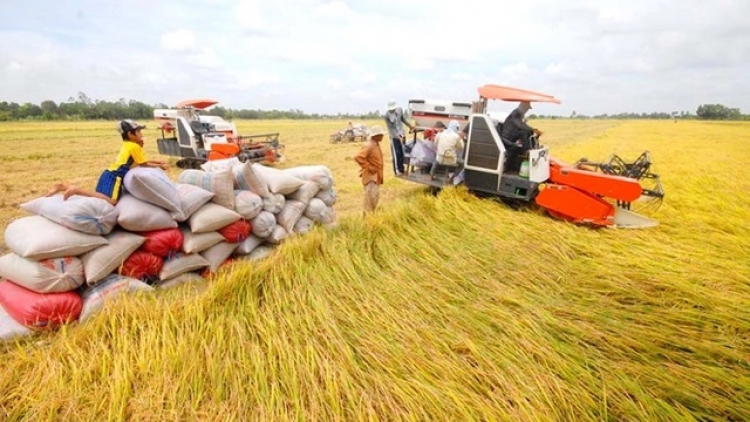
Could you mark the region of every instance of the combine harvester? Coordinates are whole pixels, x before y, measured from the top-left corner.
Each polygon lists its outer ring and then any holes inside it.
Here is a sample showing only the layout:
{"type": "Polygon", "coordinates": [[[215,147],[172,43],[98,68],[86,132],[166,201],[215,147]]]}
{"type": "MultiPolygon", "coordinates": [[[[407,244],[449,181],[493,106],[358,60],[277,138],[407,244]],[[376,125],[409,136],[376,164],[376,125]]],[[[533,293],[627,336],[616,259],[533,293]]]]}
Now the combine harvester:
{"type": "MultiPolygon", "coordinates": [[[[464,151],[464,173],[463,182],[468,189],[478,195],[496,197],[512,205],[535,204],[546,210],[549,215],[578,224],[600,227],[644,228],[659,225],[655,221],[633,212],[631,208],[636,201],[660,204],[664,195],[658,175],[651,172],[652,163],[648,151],[643,152],[636,161],[629,163],[614,155],[604,162],[591,162],[583,158],[571,166],[550,156],[547,148],[538,144],[538,139],[533,139],[534,146],[525,154],[519,171],[506,170],[507,153],[516,145],[500,137],[502,123],[493,122],[487,111],[488,100],[560,103],[554,96],[526,90],[496,85],[484,85],[478,89],[480,99],[469,107],[464,103],[431,102],[413,99],[409,104],[416,122],[415,141],[417,132],[433,127],[438,120],[447,125],[450,120],[457,120],[469,128],[464,151]],[[648,184],[650,188],[644,188],[641,183],[648,184]]],[[[419,171],[412,171],[410,164],[406,173],[398,177],[406,181],[418,183],[438,189],[450,184],[449,173],[457,168],[440,166],[434,181],[429,174],[429,166],[419,171]]]]}
{"type": "Polygon", "coordinates": [[[159,154],[182,157],[177,163],[177,167],[199,169],[201,165],[210,160],[238,157],[243,162],[247,161],[272,164],[283,158],[279,151],[284,148],[279,142],[279,133],[272,133],[252,135],[239,135],[233,123],[225,121],[222,117],[201,114],[202,111],[218,103],[217,101],[208,99],[185,100],[177,104],[175,109],[157,109],[153,112],[155,120],[159,122],[162,136],[157,141],[159,154]]]}

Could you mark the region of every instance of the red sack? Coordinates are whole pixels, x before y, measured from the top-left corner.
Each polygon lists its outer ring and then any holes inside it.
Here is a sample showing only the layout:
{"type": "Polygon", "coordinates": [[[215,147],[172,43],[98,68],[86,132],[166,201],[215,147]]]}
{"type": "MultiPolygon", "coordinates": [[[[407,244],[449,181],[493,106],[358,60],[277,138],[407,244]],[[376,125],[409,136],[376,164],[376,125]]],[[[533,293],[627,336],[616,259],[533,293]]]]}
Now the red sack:
{"type": "Polygon", "coordinates": [[[146,237],[145,241],[139,249],[140,250],[151,253],[162,258],[167,258],[175,255],[181,249],[184,238],[182,231],[178,228],[168,228],[170,229],[157,230],[139,233],[140,235],[146,237]]]}
{"type": "Polygon", "coordinates": [[[147,282],[152,281],[157,279],[163,265],[164,261],[161,257],[145,251],[137,250],[126,259],[120,269],[119,274],[147,282]]]}
{"type": "Polygon", "coordinates": [[[45,328],[52,328],[78,319],[82,310],[83,302],[80,295],[74,291],[58,293],[39,293],[29,290],[10,281],[1,281],[0,286],[0,304],[11,317],[19,323],[27,327],[40,329],[45,328]]]}
{"type": "Polygon", "coordinates": [[[241,219],[218,230],[218,231],[224,238],[228,243],[239,243],[245,240],[249,235],[251,231],[251,223],[243,219],[241,219]]]}

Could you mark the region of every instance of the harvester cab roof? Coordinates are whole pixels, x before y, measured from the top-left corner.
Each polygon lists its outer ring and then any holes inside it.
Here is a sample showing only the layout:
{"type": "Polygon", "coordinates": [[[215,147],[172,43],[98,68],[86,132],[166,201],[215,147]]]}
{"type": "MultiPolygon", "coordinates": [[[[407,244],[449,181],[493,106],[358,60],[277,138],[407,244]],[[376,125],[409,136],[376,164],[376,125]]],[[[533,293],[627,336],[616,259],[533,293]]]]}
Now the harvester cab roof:
{"type": "Polygon", "coordinates": [[[616,156],[603,163],[594,163],[581,160],[571,167],[552,157],[546,147],[539,146],[535,136],[530,136],[529,143],[522,147],[511,140],[501,138],[502,124],[492,120],[487,110],[488,100],[523,102],[562,103],[557,97],[539,92],[492,84],[478,87],[479,100],[471,103],[444,102],[415,100],[409,102],[417,128],[432,128],[439,121],[457,120],[464,123],[468,130],[462,159],[458,166],[445,166],[433,155],[433,162],[437,159],[436,171],[429,173],[433,163],[415,163],[418,148],[430,149],[430,141],[418,140],[416,133],[406,172],[398,178],[438,188],[462,179],[468,189],[479,194],[497,197],[512,204],[533,203],[545,209],[552,216],[576,223],[600,227],[653,227],[657,222],[631,212],[631,204],[644,198],[661,200],[664,196],[658,176],[650,172],[651,159],[647,151],[633,163],[628,163],[616,156]],[[656,181],[656,188],[643,188],[640,181],[656,181]]]}

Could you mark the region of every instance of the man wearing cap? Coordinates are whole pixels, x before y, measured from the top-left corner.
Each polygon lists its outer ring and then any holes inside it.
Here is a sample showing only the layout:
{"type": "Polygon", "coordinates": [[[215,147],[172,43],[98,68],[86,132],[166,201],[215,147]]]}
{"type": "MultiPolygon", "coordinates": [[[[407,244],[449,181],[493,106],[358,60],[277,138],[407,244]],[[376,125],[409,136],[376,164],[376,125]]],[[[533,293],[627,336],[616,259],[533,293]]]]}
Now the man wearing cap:
{"type": "Polygon", "coordinates": [[[102,172],[94,191],[85,190],[73,185],[68,186],[62,183],[56,183],[46,196],[51,196],[61,191],[65,200],[74,195],[98,198],[105,200],[114,205],[118,202],[122,188],[122,182],[128,170],[136,166],[155,167],[168,171],[169,167],[164,161],[147,160],[143,151],[143,136],[142,131],[146,126],[129,119],[119,121],[117,128],[121,135],[123,142],[115,162],[102,172]]]}
{"type": "Polygon", "coordinates": [[[402,109],[398,107],[395,101],[390,101],[387,106],[388,110],[384,117],[392,145],[392,149],[394,173],[397,175],[403,174],[404,170],[403,158],[404,160],[403,143],[405,138],[402,123],[409,127],[411,132],[414,130],[414,126],[410,124],[405,117],[402,109]]]}
{"type": "Polygon", "coordinates": [[[361,168],[360,174],[365,193],[364,204],[364,214],[366,215],[376,209],[379,198],[379,187],[383,182],[383,156],[380,143],[384,135],[383,129],[377,125],[373,125],[369,132],[368,141],[354,158],[361,168]]]}
{"type": "Polygon", "coordinates": [[[532,108],[530,102],[526,101],[522,101],[517,108],[510,113],[503,123],[501,137],[516,146],[510,151],[508,159],[510,170],[515,171],[515,167],[520,167],[520,160],[517,159],[525,152],[531,149],[531,135],[534,134],[541,137],[542,132],[528,125],[524,120],[526,112],[532,108]]]}

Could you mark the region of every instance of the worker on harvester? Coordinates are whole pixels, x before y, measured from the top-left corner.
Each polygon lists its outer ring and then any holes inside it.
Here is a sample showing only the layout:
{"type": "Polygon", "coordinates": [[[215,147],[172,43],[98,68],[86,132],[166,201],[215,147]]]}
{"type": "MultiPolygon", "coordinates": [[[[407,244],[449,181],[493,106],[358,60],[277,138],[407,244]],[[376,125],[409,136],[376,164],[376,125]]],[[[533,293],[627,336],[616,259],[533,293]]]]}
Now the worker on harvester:
{"type": "Polygon", "coordinates": [[[541,136],[542,132],[528,125],[524,120],[527,111],[532,108],[529,101],[522,101],[517,108],[510,113],[503,123],[500,135],[504,143],[510,147],[506,168],[510,171],[518,171],[524,154],[533,147],[532,142],[532,135],[541,136]]]}

